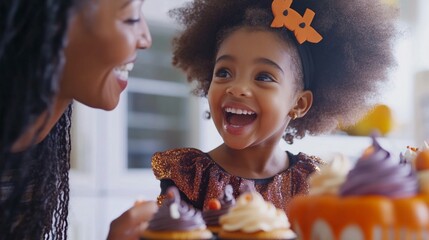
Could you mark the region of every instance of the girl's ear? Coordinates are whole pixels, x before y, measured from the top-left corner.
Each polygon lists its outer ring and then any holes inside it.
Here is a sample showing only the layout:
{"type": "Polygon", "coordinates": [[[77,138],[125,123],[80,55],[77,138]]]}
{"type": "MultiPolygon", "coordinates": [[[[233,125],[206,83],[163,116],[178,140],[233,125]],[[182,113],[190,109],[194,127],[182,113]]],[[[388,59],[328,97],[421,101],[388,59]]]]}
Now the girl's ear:
{"type": "Polygon", "coordinates": [[[302,92],[301,92],[298,97],[296,104],[292,110],[292,111],[296,113],[297,117],[300,118],[302,117],[308,112],[312,105],[313,99],[313,95],[311,91],[307,90],[302,92]]]}

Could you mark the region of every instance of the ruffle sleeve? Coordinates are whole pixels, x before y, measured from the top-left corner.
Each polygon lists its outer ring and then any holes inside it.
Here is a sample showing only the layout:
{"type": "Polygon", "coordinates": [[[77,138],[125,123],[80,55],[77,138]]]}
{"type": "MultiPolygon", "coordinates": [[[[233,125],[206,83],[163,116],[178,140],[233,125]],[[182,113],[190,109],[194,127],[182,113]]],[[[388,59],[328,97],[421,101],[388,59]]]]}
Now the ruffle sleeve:
{"type": "Polygon", "coordinates": [[[309,190],[309,186],[308,181],[309,176],[315,172],[320,171],[320,166],[325,164],[319,157],[308,155],[301,152],[297,155],[295,155],[295,161],[296,161],[294,165],[291,169],[291,181],[295,183],[303,183],[301,184],[292,184],[292,194],[295,195],[304,194],[308,194],[309,190]]]}
{"type": "MultiPolygon", "coordinates": [[[[199,207],[200,203],[204,200],[200,199],[204,194],[209,182],[210,170],[213,166],[213,161],[208,156],[208,155],[200,150],[192,148],[181,148],[179,149],[174,149],[162,152],[155,153],[152,158],[152,166],[155,177],[161,181],[168,181],[173,183],[189,201],[194,206],[199,207]]],[[[164,197],[161,193],[158,202],[160,203],[164,197]]]]}

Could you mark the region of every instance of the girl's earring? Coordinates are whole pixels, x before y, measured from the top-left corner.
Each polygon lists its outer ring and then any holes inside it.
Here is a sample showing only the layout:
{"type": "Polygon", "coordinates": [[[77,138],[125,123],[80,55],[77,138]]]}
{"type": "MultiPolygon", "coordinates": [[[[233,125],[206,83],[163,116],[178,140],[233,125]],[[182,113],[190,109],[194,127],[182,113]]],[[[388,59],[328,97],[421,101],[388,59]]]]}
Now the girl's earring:
{"type": "Polygon", "coordinates": [[[289,117],[291,117],[291,120],[294,120],[298,118],[298,116],[296,112],[292,112],[294,113],[289,113],[289,117]]]}
{"type": "Polygon", "coordinates": [[[210,111],[206,110],[204,114],[204,118],[208,120],[211,119],[211,115],[210,111]]]}

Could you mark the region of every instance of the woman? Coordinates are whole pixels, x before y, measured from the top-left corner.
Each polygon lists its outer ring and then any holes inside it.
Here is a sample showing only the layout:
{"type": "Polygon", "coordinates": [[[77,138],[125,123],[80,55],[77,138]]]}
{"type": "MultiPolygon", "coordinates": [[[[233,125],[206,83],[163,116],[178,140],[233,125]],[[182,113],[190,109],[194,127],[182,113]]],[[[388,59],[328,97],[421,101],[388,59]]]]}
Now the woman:
{"type": "MultiPolygon", "coordinates": [[[[143,0],[66,0],[60,1],[34,0],[30,1],[5,1],[0,6],[0,99],[0,239],[66,239],[69,192],[68,180],[70,145],[71,104],[74,99],[91,107],[107,110],[114,109],[118,104],[120,93],[127,87],[128,73],[132,68],[138,49],[145,49],[151,46],[151,37],[142,13],[143,0]]],[[[138,232],[156,209],[156,204],[146,201],[130,209],[112,222],[108,239],[138,239],[138,232]]]]}

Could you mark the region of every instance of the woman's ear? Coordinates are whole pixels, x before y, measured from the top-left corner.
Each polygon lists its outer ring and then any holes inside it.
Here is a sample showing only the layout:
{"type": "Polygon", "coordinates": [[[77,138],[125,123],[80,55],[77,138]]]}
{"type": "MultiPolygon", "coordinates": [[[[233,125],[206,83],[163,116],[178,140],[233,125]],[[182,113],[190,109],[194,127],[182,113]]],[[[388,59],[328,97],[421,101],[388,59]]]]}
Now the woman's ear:
{"type": "Polygon", "coordinates": [[[304,116],[308,112],[312,105],[313,99],[313,95],[311,91],[307,90],[300,93],[299,93],[296,104],[293,109],[292,111],[296,113],[297,117],[300,118],[304,116]]]}

